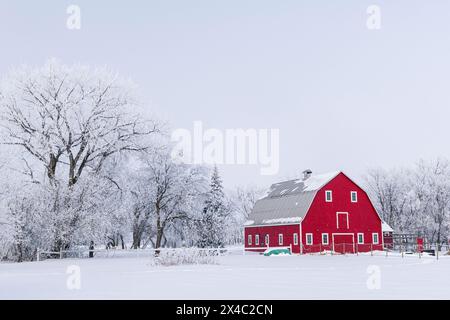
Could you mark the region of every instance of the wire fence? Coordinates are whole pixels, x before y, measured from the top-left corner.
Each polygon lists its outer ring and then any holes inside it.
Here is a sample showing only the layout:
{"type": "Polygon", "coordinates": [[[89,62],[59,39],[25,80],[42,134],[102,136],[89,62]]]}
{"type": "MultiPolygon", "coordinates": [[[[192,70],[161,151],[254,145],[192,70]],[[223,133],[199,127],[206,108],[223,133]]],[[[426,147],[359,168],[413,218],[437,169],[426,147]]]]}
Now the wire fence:
{"type": "MultiPolygon", "coordinates": [[[[405,258],[412,257],[417,258],[430,257],[434,257],[437,259],[446,256],[450,258],[450,246],[447,244],[428,244],[424,245],[412,244],[392,244],[388,249],[381,244],[369,244],[347,243],[334,243],[336,244],[292,245],[288,247],[292,254],[321,255],[369,255],[374,256],[397,257],[405,258]]],[[[287,248],[275,246],[276,247],[247,247],[246,250],[261,253],[267,250],[282,248],[287,248]]]]}
{"type": "Polygon", "coordinates": [[[286,248],[293,254],[320,255],[364,255],[407,258],[411,257],[413,258],[434,257],[438,259],[446,256],[450,258],[450,248],[449,244],[426,244],[422,245],[412,244],[391,244],[389,248],[384,247],[380,244],[334,243],[336,244],[295,245],[268,247],[240,247],[240,246],[220,248],[201,248],[191,247],[169,248],[121,249],[90,249],[86,247],[82,247],[69,250],[51,251],[37,250],[36,256],[36,260],[40,261],[48,259],[74,259],[97,258],[146,258],[157,257],[160,253],[181,252],[188,250],[194,250],[198,251],[200,255],[211,256],[240,255],[244,255],[249,252],[262,253],[268,249],[275,249],[286,248]]]}
{"type": "Polygon", "coordinates": [[[191,248],[182,247],[178,248],[165,248],[125,249],[100,249],[78,248],[69,250],[49,251],[38,249],[36,253],[36,260],[41,261],[49,259],[74,259],[97,258],[149,258],[156,257],[160,254],[166,252],[181,252],[191,250],[197,251],[200,255],[211,256],[221,256],[235,254],[242,254],[242,248],[197,248],[195,247],[191,248]]]}

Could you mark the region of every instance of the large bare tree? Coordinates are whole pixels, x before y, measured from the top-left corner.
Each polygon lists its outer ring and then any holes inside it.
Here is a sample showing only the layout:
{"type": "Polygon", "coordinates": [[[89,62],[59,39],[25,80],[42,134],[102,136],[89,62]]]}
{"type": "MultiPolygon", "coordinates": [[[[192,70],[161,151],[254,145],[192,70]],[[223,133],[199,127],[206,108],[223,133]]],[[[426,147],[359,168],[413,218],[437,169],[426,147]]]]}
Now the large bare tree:
{"type": "MultiPolygon", "coordinates": [[[[91,68],[80,65],[67,66],[51,59],[42,67],[23,66],[14,70],[5,76],[0,85],[0,143],[12,150],[15,165],[24,164],[18,171],[26,174],[34,184],[39,184],[41,188],[28,188],[21,199],[10,199],[11,212],[15,212],[14,224],[24,230],[23,234],[30,236],[27,246],[39,245],[37,239],[39,233],[47,236],[41,245],[54,250],[69,248],[73,243],[83,243],[88,240],[99,239],[104,232],[118,229],[107,224],[119,204],[115,196],[117,189],[111,175],[104,168],[115,156],[148,150],[153,142],[152,138],[159,130],[155,121],[147,120],[144,115],[138,112],[139,106],[133,84],[106,68],[91,68]],[[40,232],[32,229],[34,222],[23,225],[20,221],[29,221],[35,217],[40,224],[40,232]],[[22,210],[17,201],[32,205],[30,210],[22,210]]],[[[17,189],[26,189],[24,184],[17,189]]],[[[28,252],[19,248],[21,252],[28,252]]]]}
{"type": "Polygon", "coordinates": [[[122,151],[141,151],[147,148],[145,137],[157,131],[156,122],[143,120],[142,116],[134,111],[137,106],[132,84],[106,68],[90,68],[79,65],[67,66],[51,59],[42,68],[22,67],[10,73],[4,80],[0,88],[0,108],[2,132],[2,143],[20,147],[32,158],[40,162],[44,167],[49,180],[54,181],[60,166],[65,166],[63,172],[69,185],[75,184],[87,167],[97,172],[109,156],[122,151]]]}
{"type": "Polygon", "coordinates": [[[177,221],[190,219],[195,212],[202,199],[201,195],[205,192],[206,182],[206,171],[204,167],[188,165],[174,161],[166,150],[160,150],[156,152],[146,153],[141,157],[142,163],[141,169],[136,173],[135,182],[131,194],[133,205],[132,217],[133,233],[133,248],[138,248],[142,245],[144,233],[147,233],[147,242],[151,242],[155,248],[160,248],[167,229],[171,228],[177,221]]]}

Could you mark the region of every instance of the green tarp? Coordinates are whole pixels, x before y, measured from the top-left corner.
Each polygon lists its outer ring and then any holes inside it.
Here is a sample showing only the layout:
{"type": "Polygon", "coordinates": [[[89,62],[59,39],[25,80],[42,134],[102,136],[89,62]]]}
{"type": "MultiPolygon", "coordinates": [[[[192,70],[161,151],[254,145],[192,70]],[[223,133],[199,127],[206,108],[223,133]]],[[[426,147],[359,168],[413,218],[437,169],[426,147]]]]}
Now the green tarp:
{"type": "Polygon", "coordinates": [[[264,256],[277,255],[282,254],[286,254],[290,255],[291,254],[289,249],[285,248],[279,249],[273,248],[275,249],[268,249],[264,254],[264,256]]]}

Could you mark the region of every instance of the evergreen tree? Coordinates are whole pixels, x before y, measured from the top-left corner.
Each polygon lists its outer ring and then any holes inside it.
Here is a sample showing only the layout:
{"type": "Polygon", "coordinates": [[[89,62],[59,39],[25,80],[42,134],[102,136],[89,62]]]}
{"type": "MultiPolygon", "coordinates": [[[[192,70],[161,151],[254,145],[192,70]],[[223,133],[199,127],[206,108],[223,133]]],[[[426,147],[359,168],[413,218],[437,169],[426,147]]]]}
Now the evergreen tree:
{"type": "Polygon", "coordinates": [[[202,214],[197,224],[198,238],[197,246],[203,248],[212,247],[223,247],[225,243],[225,226],[226,220],[229,210],[226,201],[221,179],[216,165],[211,175],[210,189],[206,196],[205,205],[202,211],[202,214]]]}

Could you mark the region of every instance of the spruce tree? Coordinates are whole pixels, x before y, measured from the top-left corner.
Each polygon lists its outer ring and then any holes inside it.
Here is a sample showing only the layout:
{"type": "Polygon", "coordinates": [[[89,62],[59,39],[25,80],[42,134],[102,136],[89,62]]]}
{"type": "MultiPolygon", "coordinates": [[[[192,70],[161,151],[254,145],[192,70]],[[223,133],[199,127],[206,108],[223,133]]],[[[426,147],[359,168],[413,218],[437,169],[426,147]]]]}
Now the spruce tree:
{"type": "Polygon", "coordinates": [[[227,207],[221,179],[216,165],[212,173],[210,185],[210,189],[206,196],[205,205],[202,211],[202,214],[197,226],[199,239],[197,245],[202,248],[223,247],[225,243],[225,222],[228,211],[227,207]]]}

